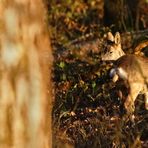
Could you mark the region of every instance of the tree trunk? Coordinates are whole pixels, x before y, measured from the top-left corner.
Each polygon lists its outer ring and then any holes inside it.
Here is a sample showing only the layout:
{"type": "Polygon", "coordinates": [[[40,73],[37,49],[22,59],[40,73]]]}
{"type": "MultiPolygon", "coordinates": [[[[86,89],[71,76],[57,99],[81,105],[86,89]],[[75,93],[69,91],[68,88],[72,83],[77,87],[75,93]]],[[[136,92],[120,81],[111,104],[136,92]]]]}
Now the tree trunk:
{"type": "Polygon", "coordinates": [[[148,2],[145,0],[104,0],[104,25],[108,26],[112,26],[114,32],[115,31],[122,31],[122,30],[126,31],[130,29],[130,30],[132,29],[137,31],[143,29],[147,29],[148,25],[148,17],[147,13],[148,9],[148,2]]]}
{"type": "Polygon", "coordinates": [[[53,59],[49,39],[48,32],[45,20],[45,16],[46,14],[44,5],[42,0],[5,0],[0,2],[0,129],[0,148],[8,148],[12,147],[17,148],[48,148],[52,147],[52,134],[51,123],[52,101],[53,94],[52,93],[51,70],[52,63],[53,59]]]}

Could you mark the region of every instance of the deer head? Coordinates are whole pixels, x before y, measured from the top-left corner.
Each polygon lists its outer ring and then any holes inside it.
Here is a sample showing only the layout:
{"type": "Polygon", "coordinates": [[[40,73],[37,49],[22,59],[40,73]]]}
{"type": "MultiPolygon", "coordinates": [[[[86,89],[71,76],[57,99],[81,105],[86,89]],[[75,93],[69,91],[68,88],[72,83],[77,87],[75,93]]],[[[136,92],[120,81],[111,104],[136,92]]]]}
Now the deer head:
{"type": "Polygon", "coordinates": [[[116,32],[115,37],[113,36],[111,32],[108,32],[107,35],[107,44],[105,48],[105,51],[102,53],[101,58],[103,61],[112,60],[116,60],[122,56],[125,55],[125,54],[121,47],[121,40],[120,33],[118,32],[116,32]]]}

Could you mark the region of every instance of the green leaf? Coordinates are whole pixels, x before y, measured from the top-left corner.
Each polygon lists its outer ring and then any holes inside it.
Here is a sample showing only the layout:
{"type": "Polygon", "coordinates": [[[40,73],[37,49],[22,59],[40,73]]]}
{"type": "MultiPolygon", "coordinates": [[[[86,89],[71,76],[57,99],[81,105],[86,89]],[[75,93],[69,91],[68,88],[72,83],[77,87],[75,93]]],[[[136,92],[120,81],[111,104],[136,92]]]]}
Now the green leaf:
{"type": "Polygon", "coordinates": [[[92,88],[95,88],[96,86],[96,82],[94,80],[92,83],[92,88]]]}
{"type": "Polygon", "coordinates": [[[65,62],[61,61],[63,62],[60,62],[59,67],[63,69],[65,66],[65,62]]]}

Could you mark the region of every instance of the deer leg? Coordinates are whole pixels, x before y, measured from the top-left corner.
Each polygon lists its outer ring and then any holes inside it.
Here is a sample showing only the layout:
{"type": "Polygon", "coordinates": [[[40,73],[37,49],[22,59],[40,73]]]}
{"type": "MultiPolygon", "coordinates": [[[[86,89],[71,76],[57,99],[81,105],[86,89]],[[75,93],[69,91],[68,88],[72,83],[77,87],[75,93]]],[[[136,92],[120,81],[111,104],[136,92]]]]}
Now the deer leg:
{"type": "Polygon", "coordinates": [[[115,74],[112,79],[113,82],[115,83],[119,78],[120,77],[116,74],[115,74]]]}
{"type": "Polygon", "coordinates": [[[140,84],[135,83],[131,83],[130,85],[129,83],[129,93],[126,100],[125,101],[124,105],[126,110],[128,114],[132,114],[133,113],[135,109],[135,105],[134,104],[137,97],[142,88],[142,85],[140,84]]]}

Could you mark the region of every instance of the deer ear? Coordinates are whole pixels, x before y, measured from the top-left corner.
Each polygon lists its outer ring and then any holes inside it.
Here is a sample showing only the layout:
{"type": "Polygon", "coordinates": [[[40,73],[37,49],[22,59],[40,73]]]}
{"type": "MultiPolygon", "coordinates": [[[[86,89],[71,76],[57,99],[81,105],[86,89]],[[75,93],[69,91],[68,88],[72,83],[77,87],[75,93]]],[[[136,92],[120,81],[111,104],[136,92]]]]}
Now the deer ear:
{"type": "Polygon", "coordinates": [[[114,42],[114,37],[112,33],[110,32],[108,32],[107,35],[107,40],[114,42]]]}
{"type": "Polygon", "coordinates": [[[121,44],[121,39],[120,34],[121,33],[117,32],[115,34],[115,44],[121,44]]]}

